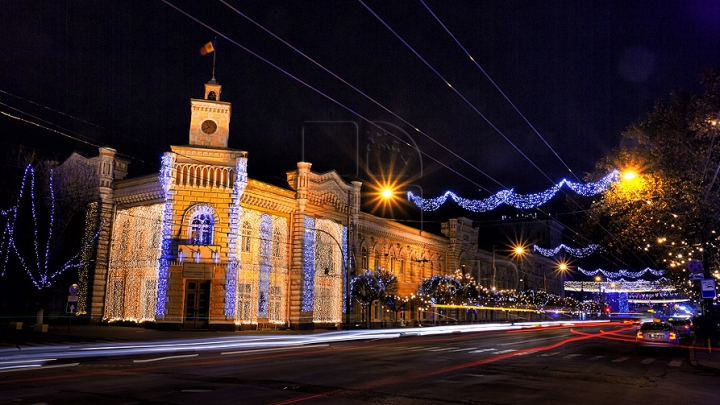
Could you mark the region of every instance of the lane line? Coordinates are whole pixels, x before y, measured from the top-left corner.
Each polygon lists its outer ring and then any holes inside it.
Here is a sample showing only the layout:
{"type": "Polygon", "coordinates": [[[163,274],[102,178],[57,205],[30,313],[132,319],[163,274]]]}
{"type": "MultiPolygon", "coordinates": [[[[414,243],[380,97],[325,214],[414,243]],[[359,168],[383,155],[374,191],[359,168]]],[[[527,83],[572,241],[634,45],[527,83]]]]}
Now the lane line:
{"type": "Polygon", "coordinates": [[[645,358],[647,359],[643,359],[640,363],[645,365],[653,363],[656,359],[654,358],[645,358]]]}
{"type": "Polygon", "coordinates": [[[620,357],[611,361],[611,362],[616,363],[620,363],[625,361],[628,360],[628,357],[620,357]]]}
{"type": "Polygon", "coordinates": [[[184,358],[194,357],[198,356],[197,352],[196,354],[181,355],[171,356],[149,359],[133,360],[133,363],[143,363],[152,362],[171,359],[184,358]]]}
{"type": "Polygon", "coordinates": [[[317,345],[306,346],[308,345],[298,346],[280,347],[276,348],[258,349],[238,351],[228,352],[221,352],[220,355],[232,355],[253,353],[266,352],[286,351],[291,350],[307,349],[312,348],[322,347],[329,346],[329,344],[315,344],[317,345]]]}

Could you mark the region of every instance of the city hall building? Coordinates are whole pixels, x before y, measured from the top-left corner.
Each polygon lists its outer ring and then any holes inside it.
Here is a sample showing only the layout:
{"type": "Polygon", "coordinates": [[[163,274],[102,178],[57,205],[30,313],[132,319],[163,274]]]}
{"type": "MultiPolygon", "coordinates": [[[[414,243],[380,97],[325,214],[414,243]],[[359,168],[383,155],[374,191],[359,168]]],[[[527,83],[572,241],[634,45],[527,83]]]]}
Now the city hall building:
{"type": "MultiPolygon", "coordinates": [[[[366,269],[382,267],[393,272],[398,280],[398,295],[414,295],[423,279],[438,274],[451,274],[460,269],[473,275],[481,284],[516,289],[522,275],[515,262],[477,248],[478,231],[467,218],[451,219],[442,225],[442,235],[435,235],[360,211],[361,182],[345,182],[336,172],[314,173],[310,162],[299,162],[287,175],[287,189],[248,178],[248,152],[228,148],[231,103],[221,101],[222,87],[213,79],[205,85],[203,99],[191,99],[189,145],[173,146],[162,156],[160,173],[125,179],[129,162],[116,156],[112,148],[101,148],[98,156],[87,159],[74,155],[69,161],[95,165],[99,183],[99,201],[91,204],[88,219],[90,229],[100,229],[95,252],[80,271],[78,312],[88,314],[93,321],[154,322],[157,328],[181,329],[240,329],[271,325],[300,329],[335,327],[348,319],[360,322],[363,311],[347,297],[348,279],[366,269]]],[[[406,319],[420,321],[427,315],[413,312],[406,319]]],[[[383,311],[375,310],[370,321],[382,321],[383,311]]],[[[560,293],[559,281],[550,291],[560,293]]]]}

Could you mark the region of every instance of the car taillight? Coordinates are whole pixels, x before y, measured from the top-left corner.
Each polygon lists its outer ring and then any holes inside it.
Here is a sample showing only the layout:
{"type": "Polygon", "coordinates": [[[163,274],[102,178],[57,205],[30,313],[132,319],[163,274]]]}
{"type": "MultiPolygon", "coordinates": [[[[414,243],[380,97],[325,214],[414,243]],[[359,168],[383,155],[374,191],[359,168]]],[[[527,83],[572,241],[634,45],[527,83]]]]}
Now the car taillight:
{"type": "Polygon", "coordinates": [[[640,339],[643,338],[643,335],[641,331],[638,331],[636,337],[640,339]]]}
{"type": "Polygon", "coordinates": [[[670,332],[669,335],[669,339],[673,340],[677,339],[676,334],[674,332],[670,332]]]}
{"type": "Polygon", "coordinates": [[[687,326],[686,324],[684,327],[685,330],[688,330],[689,328],[688,324],[687,326]]]}

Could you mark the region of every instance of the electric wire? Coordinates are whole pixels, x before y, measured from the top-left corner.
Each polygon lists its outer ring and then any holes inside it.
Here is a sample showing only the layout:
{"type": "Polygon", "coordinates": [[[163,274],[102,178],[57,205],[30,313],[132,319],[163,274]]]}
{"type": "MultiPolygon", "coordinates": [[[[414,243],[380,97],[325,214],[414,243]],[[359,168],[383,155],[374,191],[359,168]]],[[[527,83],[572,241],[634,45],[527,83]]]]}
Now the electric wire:
{"type": "Polygon", "coordinates": [[[485,70],[478,64],[476,60],[462,44],[457,38],[430,8],[425,2],[424,0],[420,0],[423,5],[428,11],[457,44],[473,63],[485,76],[489,81],[513,108],[517,112],[533,131],[543,142],[565,167],[579,182],[580,180],[578,177],[558,154],[550,144],[546,140],[529,121],[519,109],[501,89],[485,70]]]}

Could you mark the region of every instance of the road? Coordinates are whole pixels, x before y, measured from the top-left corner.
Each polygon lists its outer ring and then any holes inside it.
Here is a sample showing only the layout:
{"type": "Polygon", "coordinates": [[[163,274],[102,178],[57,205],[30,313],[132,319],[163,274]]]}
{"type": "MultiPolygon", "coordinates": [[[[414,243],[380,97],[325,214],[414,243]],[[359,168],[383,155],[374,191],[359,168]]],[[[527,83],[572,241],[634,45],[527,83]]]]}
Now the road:
{"type": "Polygon", "coordinates": [[[38,351],[29,357],[4,358],[4,363],[43,360],[44,367],[5,369],[0,375],[0,403],[95,404],[267,404],[305,403],[310,404],[560,404],[564,403],[601,404],[615,403],[696,404],[716,403],[718,375],[698,370],[689,365],[687,349],[637,351],[633,342],[634,329],[625,325],[602,324],[563,326],[501,331],[469,332],[417,336],[413,333],[348,340],[315,336],[301,344],[289,342],[271,346],[234,346],[226,344],[211,347],[177,346],[172,350],[158,348],[137,352],[128,345],[111,355],[101,350],[84,350],[91,355],[62,357],[54,355],[73,350],[38,351]]]}

